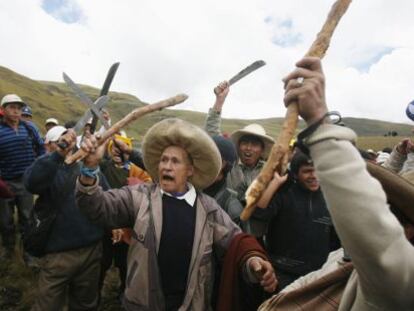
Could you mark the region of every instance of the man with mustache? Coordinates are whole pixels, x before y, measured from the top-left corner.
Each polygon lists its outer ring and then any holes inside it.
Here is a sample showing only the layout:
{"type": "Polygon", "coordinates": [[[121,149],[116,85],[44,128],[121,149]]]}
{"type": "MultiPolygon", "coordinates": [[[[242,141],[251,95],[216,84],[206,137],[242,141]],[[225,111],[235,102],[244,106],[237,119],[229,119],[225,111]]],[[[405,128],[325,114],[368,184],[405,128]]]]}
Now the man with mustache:
{"type": "MultiPolygon", "coordinates": [[[[144,163],[147,171],[156,182],[103,191],[97,182],[98,164],[103,155],[103,148],[97,148],[97,142],[94,136],[85,139],[81,147],[90,154],[83,160],[83,166],[77,187],[77,202],[79,207],[93,222],[113,228],[130,226],[133,230],[128,258],[128,270],[125,293],[123,303],[126,310],[211,310],[215,260],[222,260],[230,248],[240,260],[230,268],[236,267],[238,273],[251,282],[259,282],[266,291],[273,292],[276,286],[276,279],[271,265],[255,239],[251,238],[250,246],[246,247],[240,239],[241,230],[217,204],[215,200],[199,191],[207,187],[214,181],[220,170],[222,163],[220,155],[214,142],[202,129],[178,119],[166,119],[154,125],[144,137],[143,146],[144,163]],[[234,248],[234,239],[242,242],[238,248],[234,248]],[[257,277],[254,272],[260,270],[264,273],[257,277]]],[[[233,299],[232,295],[223,301],[233,299]]]]}
{"type": "Polygon", "coordinates": [[[290,172],[293,177],[293,182],[282,188],[288,175],[282,177],[276,174],[258,203],[260,209],[256,210],[253,216],[268,221],[269,223],[266,235],[266,247],[271,257],[273,266],[278,276],[278,290],[280,290],[298,278],[312,271],[319,269],[326,260],[329,253],[339,247],[339,241],[334,230],[330,216],[319,183],[312,160],[298,149],[291,160],[290,172]]]}
{"type": "MultiPolygon", "coordinates": [[[[267,135],[265,130],[260,124],[250,124],[241,129],[237,130],[231,134],[231,138],[236,147],[238,155],[238,160],[235,164],[230,172],[227,176],[227,183],[228,187],[236,191],[240,202],[245,206],[245,193],[247,189],[260,172],[270,151],[274,141],[271,137],[267,135]]],[[[223,81],[214,90],[216,97],[215,105],[209,110],[205,127],[206,131],[212,136],[217,135],[221,135],[221,112],[226,98],[230,90],[228,81],[223,81]]],[[[256,219],[250,219],[248,223],[248,227],[247,231],[257,237],[261,237],[265,232],[265,223],[256,219]]]]}

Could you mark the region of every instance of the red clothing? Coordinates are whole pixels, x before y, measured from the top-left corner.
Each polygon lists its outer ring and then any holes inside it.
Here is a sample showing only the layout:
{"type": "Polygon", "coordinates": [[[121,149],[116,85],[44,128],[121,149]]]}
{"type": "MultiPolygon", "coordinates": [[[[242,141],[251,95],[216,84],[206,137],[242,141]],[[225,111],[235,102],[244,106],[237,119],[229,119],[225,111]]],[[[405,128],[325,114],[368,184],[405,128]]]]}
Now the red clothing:
{"type": "Polygon", "coordinates": [[[253,256],[257,256],[262,258],[268,260],[267,256],[261,245],[257,241],[254,237],[244,233],[242,233],[234,237],[226,253],[223,264],[220,283],[217,311],[232,311],[241,310],[241,306],[240,299],[242,298],[240,294],[241,288],[241,284],[239,276],[246,263],[247,259],[253,256]]]}

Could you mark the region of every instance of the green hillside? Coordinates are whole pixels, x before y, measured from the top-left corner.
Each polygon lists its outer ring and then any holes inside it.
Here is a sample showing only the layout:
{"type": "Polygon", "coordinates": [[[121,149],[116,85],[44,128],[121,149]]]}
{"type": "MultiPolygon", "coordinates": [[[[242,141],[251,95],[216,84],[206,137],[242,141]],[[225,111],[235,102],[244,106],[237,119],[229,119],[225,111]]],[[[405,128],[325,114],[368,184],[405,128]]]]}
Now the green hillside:
{"type": "MultiPolygon", "coordinates": [[[[34,121],[43,130],[42,126],[45,119],[49,117],[55,117],[62,123],[71,120],[76,120],[83,114],[85,107],[64,83],[33,80],[0,66],[0,97],[10,93],[15,93],[22,97],[32,108],[34,113],[34,121]]],[[[203,126],[206,115],[205,113],[191,111],[166,109],[144,117],[136,122],[126,129],[130,136],[140,139],[149,127],[156,122],[165,118],[174,117],[185,119],[198,125],[203,126]]],[[[361,136],[381,136],[390,131],[395,131],[402,136],[410,135],[412,127],[406,124],[401,124],[375,120],[350,118],[344,118],[345,123],[361,136]]],[[[146,105],[138,98],[128,94],[116,92],[110,92],[110,101],[108,105],[113,121],[117,121],[130,111],[139,106],[146,105]]],[[[258,123],[264,126],[267,132],[274,137],[280,131],[283,118],[271,118],[256,120],[223,119],[223,132],[229,133],[250,123],[258,123]]],[[[99,91],[95,88],[81,85],[82,89],[92,98],[97,98],[99,91]]],[[[303,128],[303,123],[299,124],[303,128]]]]}

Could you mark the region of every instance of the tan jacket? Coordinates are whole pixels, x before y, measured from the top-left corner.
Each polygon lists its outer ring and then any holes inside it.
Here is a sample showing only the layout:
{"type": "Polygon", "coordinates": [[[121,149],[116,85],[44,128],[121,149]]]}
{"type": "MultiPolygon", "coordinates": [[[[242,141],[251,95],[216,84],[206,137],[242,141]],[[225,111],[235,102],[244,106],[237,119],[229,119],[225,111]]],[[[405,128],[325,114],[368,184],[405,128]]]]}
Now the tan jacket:
{"type": "MultiPolygon", "coordinates": [[[[406,238],[402,227],[390,211],[386,201],[386,197],[379,182],[370,176],[366,169],[366,164],[351,143],[357,137],[351,129],[333,125],[322,125],[307,141],[315,166],[336,230],[344,248],[350,256],[355,268],[347,284],[339,306],[339,311],[352,310],[364,311],[369,310],[414,310],[414,248],[406,238]]],[[[323,268],[317,272],[304,277],[297,281],[305,284],[327,272],[323,268]]],[[[331,269],[333,265],[325,265],[331,269]]],[[[297,288],[297,283],[291,288],[297,288]]]]}
{"type": "MultiPolygon", "coordinates": [[[[78,205],[88,216],[94,222],[104,224],[111,227],[133,227],[131,243],[128,255],[128,269],[124,305],[127,310],[142,310],[161,311],[165,309],[158,268],[157,254],[160,241],[162,225],[162,198],[159,186],[154,184],[145,184],[110,190],[105,192],[98,186],[84,187],[78,181],[77,188],[77,199],[78,205]],[[151,212],[153,217],[149,217],[151,212]]],[[[217,204],[213,199],[201,193],[197,193],[197,208],[195,233],[186,294],[183,304],[179,310],[212,310],[210,305],[213,282],[213,250],[219,257],[224,255],[233,237],[241,231],[237,225],[233,223],[229,217],[217,204]]]]}

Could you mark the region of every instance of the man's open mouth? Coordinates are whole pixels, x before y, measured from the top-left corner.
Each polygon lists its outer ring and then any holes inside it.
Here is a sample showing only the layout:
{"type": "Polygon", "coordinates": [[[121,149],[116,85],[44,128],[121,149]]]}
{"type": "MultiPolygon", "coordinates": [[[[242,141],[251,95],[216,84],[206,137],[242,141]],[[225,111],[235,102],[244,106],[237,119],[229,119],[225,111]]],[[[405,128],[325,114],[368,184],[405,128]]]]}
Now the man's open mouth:
{"type": "Polygon", "coordinates": [[[162,175],[162,180],[170,181],[174,181],[174,178],[172,176],[168,175],[162,175]]]}

